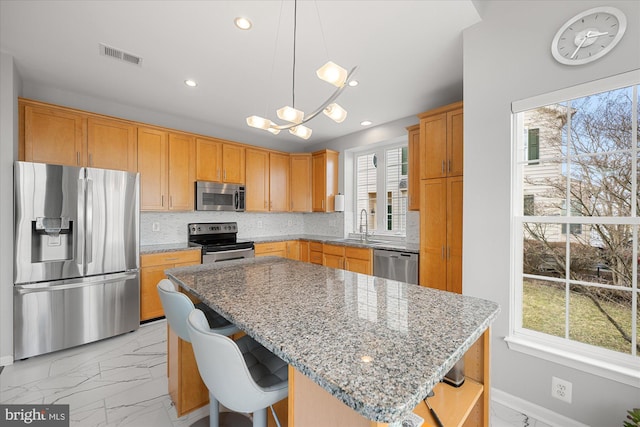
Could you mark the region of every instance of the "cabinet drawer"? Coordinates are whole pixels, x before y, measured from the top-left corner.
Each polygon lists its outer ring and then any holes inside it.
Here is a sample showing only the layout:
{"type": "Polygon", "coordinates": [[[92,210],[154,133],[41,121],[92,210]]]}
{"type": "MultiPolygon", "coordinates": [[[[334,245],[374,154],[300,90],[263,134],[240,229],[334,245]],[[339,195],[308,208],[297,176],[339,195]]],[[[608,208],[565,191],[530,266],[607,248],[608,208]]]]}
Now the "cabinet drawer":
{"type": "Polygon", "coordinates": [[[255,249],[255,255],[258,256],[262,254],[276,252],[282,252],[286,253],[286,242],[271,242],[269,243],[257,243],[254,245],[255,249]]]}
{"type": "Polygon", "coordinates": [[[310,251],[310,255],[309,259],[311,263],[322,265],[323,263],[323,253],[320,251],[310,251]]]}
{"type": "Polygon", "coordinates": [[[141,267],[145,267],[169,264],[196,263],[200,263],[201,259],[201,252],[198,248],[193,250],[189,250],[172,252],[167,252],[141,255],[141,267]]]}
{"type": "Polygon", "coordinates": [[[313,251],[322,253],[323,249],[323,244],[319,242],[309,242],[310,251],[315,252],[313,251]]]}
{"type": "Polygon", "coordinates": [[[345,252],[345,247],[343,246],[332,245],[328,244],[324,244],[323,247],[323,253],[326,254],[331,255],[344,256],[345,252]]]}
{"type": "Polygon", "coordinates": [[[350,258],[359,259],[368,261],[371,260],[371,249],[366,248],[362,248],[346,247],[345,250],[345,257],[350,258]]]}

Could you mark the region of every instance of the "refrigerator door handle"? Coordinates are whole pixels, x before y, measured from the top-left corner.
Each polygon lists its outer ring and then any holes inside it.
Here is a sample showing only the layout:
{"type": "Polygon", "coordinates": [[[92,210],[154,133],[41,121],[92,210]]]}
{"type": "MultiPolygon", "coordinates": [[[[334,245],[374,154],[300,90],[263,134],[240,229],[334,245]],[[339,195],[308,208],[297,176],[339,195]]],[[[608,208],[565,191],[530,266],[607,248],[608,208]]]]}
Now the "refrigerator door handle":
{"type": "MultiPolygon", "coordinates": [[[[86,182],[86,195],[87,199],[86,208],[86,244],[85,242],[86,254],[85,265],[92,262],[93,244],[92,242],[93,238],[93,197],[93,180],[87,177],[86,182]]],[[[87,274],[86,270],[84,274],[87,274]]]]}

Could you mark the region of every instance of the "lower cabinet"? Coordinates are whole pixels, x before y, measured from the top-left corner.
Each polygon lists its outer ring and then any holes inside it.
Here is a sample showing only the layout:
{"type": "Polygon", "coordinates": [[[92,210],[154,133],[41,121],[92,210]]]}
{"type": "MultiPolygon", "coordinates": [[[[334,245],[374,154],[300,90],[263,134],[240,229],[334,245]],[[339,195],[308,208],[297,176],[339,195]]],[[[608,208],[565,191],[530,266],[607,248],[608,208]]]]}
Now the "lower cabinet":
{"type": "Polygon", "coordinates": [[[323,244],[318,242],[309,242],[309,262],[316,264],[323,265],[323,244]]]}
{"type": "Polygon", "coordinates": [[[299,260],[305,262],[310,262],[310,243],[311,242],[302,240],[300,241],[299,242],[299,260]]]}
{"type": "Polygon", "coordinates": [[[254,247],[255,255],[256,257],[261,256],[273,256],[286,257],[287,253],[287,242],[283,241],[281,242],[255,243],[254,247]]]}
{"type": "Polygon", "coordinates": [[[294,260],[300,260],[300,242],[297,240],[286,241],[286,258],[294,260]]]}
{"type": "Polygon", "coordinates": [[[348,247],[337,245],[323,244],[323,265],[328,267],[342,269],[349,271],[366,274],[373,274],[372,263],[372,250],[367,248],[362,248],[348,247]]]}
{"type": "Polygon", "coordinates": [[[201,261],[201,254],[200,250],[195,249],[185,251],[167,252],[141,255],[140,308],[140,320],[142,321],[164,316],[164,314],[158,292],[156,286],[160,280],[166,278],[164,271],[170,268],[199,264],[201,261]]]}

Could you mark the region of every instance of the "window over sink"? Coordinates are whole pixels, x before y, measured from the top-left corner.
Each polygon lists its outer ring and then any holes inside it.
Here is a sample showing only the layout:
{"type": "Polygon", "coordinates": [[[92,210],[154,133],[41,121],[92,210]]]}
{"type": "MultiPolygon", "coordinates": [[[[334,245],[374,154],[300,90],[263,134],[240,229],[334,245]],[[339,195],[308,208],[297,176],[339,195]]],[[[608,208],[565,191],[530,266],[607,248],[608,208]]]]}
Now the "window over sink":
{"type": "Polygon", "coordinates": [[[391,235],[402,236],[406,235],[408,198],[408,146],[406,141],[397,144],[381,146],[356,153],[354,157],[354,231],[358,234],[366,222],[370,233],[377,235],[391,235]]]}

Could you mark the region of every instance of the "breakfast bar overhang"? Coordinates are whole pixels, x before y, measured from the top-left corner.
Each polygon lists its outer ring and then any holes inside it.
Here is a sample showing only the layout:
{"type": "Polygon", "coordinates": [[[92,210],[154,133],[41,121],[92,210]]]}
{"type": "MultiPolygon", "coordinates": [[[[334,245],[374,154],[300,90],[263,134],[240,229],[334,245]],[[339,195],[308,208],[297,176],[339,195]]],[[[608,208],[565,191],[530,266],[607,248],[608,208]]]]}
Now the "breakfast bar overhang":
{"type": "Polygon", "coordinates": [[[401,421],[413,411],[425,419],[426,425],[435,424],[422,401],[433,388],[436,395],[429,400],[446,426],[449,419],[461,425],[471,416],[477,419],[476,425],[488,425],[488,405],[489,327],[500,311],[498,305],[493,302],[376,277],[277,257],[265,257],[170,269],[165,272],[185,293],[192,294],[225,317],[289,364],[289,426],[331,425],[366,426],[401,425],[401,421]],[[459,389],[440,383],[445,374],[464,356],[467,367],[466,381],[459,389]]]}

